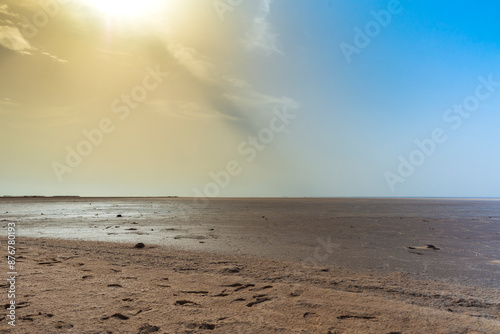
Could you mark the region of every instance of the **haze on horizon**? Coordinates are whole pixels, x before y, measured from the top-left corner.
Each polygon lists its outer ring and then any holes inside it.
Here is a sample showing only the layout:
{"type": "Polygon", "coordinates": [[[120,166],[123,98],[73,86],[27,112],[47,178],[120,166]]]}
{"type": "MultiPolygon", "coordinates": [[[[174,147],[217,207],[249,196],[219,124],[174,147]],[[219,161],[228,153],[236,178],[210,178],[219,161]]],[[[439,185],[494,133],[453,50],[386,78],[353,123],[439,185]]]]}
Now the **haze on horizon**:
{"type": "Polygon", "coordinates": [[[161,196],[366,197],[370,196],[427,197],[500,197],[500,27],[497,23],[500,4],[485,1],[463,2],[392,0],[387,1],[185,0],[144,0],[140,1],[92,0],[1,0],[0,9],[0,195],[161,196]]]}

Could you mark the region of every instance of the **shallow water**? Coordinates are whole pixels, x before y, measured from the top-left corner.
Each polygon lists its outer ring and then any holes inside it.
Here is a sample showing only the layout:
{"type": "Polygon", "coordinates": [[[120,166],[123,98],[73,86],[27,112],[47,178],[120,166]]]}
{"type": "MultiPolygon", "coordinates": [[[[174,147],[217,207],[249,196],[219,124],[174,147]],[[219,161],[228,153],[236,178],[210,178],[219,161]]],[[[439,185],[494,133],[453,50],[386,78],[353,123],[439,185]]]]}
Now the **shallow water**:
{"type": "Polygon", "coordinates": [[[325,267],[334,266],[348,269],[389,272],[402,272],[424,278],[440,278],[449,281],[500,288],[500,216],[500,200],[414,199],[260,199],[246,198],[232,199],[216,198],[204,203],[187,198],[3,198],[0,201],[1,220],[6,234],[6,221],[15,221],[18,229],[18,237],[42,237],[123,242],[141,242],[185,249],[255,256],[273,259],[296,261],[298,265],[309,264],[325,267]],[[425,249],[426,244],[432,244],[440,250],[425,249]],[[424,249],[408,249],[409,246],[424,246],[424,249]]]}

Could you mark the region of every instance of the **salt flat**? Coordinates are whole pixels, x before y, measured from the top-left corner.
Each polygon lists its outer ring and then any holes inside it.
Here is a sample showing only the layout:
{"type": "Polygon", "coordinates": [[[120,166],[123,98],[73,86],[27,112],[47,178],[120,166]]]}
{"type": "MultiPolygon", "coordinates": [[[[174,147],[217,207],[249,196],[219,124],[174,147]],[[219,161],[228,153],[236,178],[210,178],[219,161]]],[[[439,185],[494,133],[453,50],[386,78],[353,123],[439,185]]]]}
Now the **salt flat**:
{"type": "Polygon", "coordinates": [[[294,198],[217,198],[203,201],[190,198],[1,198],[0,203],[1,220],[17,222],[19,237],[38,237],[119,242],[140,242],[186,250],[238,255],[296,262],[300,265],[323,266],[386,273],[402,272],[418,278],[442,279],[454,283],[478,285],[498,289],[500,284],[500,202],[495,200],[437,199],[316,199],[294,198]],[[429,244],[436,248],[426,248],[429,244]]]}

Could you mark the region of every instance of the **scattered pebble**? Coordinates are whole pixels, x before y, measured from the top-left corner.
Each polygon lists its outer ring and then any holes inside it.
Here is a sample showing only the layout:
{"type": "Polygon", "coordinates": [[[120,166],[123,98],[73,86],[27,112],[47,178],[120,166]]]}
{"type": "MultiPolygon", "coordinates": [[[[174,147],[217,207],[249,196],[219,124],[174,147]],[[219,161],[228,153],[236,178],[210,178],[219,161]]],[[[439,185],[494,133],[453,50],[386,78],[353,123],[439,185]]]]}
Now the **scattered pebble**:
{"type": "Polygon", "coordinates": [[[157,332],[160,330],[160,327],[156,326],[154,326],[147,324],[143,324],[139,329],[139,333],[137,334],[147,334],[157,332]]]}
{"type": "Polygon", "coordinates": [[[120,313],[116,313],[114,314],[110,317],[115,318],[122,320],[128,320],[129,318],[129,317],[120,313]]]}
{"type": "Polygon", "coordinates": [[[215,329],[215,325],[213,324],[204,323],[200,325],[199,328],[200,329],[206,329],[213,330],[215,329]]]}

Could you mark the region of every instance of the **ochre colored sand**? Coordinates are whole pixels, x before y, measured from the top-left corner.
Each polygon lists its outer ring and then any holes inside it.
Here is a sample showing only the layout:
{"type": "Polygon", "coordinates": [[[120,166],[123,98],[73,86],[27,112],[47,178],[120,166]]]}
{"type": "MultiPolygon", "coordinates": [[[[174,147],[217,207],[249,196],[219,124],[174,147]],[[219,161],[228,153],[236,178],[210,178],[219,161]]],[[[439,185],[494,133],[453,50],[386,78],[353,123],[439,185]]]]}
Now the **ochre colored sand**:
{"type": "MultiPolygon", "coordinates": [[[[18,238],[17,252],[16,311],[16,328],[9,326],[3,312],[0,333],[306,333],[500,333],[500,294],[497,290],[451,285],[438,281],[411,279],[400,273],[380,274],[357,273],[333,268],[309,268],[296,263],[181,251],[150,245],[138,250],[133,244],[107,243],[45,239],[18,238]]],[[[4,283],[4,297],[8,286],[4,283]]],[[[4,237],[1,244],[7,245],[4,237]]]]}

